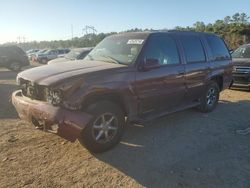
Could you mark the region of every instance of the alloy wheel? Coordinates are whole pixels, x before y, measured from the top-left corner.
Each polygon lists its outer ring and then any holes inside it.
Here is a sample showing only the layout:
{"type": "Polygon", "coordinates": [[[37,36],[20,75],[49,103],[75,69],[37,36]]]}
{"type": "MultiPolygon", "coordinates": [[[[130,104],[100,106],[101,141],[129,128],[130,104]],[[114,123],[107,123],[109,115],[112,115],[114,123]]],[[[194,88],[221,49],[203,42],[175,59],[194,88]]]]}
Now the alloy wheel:
{"type": "Polygon", "coordinates": [[[104,144],[110,141],[116,136],[118,129],[118,121],[115,115],[111,113],[104,113],[97,117],[95,121],[93,123],[92,131],[92,135],[95,141],[101,144],[104,144]]]}

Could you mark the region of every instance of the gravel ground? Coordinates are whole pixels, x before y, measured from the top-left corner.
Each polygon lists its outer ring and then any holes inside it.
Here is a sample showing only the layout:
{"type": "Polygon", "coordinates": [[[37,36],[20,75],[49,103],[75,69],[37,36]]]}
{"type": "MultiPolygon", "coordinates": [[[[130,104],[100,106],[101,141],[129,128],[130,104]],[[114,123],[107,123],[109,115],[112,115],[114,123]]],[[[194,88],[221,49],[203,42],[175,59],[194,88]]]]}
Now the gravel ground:
{"type": "Polygon", "coordinates": [[[250,134],[237,134],[236,131],[250,127],[250,91],[225,90],[221,94],[219,105],[215,111],[208,114],[204,114],[191,109],[173,114],[153,121],[145,125],[129,125],[126,129],[122,142],[115,148],[105,153],[96,155],[91,154],[77,142],[71,143],[62,139],[55,135],[35,130],[33,126],[23,121],[19,120],[14,108],[9,101],[11,92],[16,89],[15,80],[16,74],[1,68],[0,71],[0,187],[117,187],[168,187],[172,188],[179,187],[201,188],[205,187],[210,188],[250,188],[250,134]]]}

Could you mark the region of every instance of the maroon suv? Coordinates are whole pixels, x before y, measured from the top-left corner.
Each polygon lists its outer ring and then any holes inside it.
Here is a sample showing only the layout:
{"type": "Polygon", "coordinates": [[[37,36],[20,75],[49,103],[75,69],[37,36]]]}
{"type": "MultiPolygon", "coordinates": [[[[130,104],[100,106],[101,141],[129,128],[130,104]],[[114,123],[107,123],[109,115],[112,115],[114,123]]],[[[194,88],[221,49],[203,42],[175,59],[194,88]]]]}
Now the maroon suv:
{"type": "Polygon", "coordinates": [[[155,32],[127,33],[110,36],[106,38],[95,47],[84,60],[59,64],[62,66],[48,65],[27,70],[18,74],[17,81],[21,89],[13,93],[12,100],[20,117],[32,123],[35,127],[55,133],[64,138],[74,142],[77,138],[91,152],[101,152],[109,149],[120,141],[126,122],[137,122],[141,123],[171,113],[192,107],[196,107],[203,112],[210,112],[215,108],[218,102],[220,91],[229,87],[232,80],[232,66],[230,54],[223,40],[214,34],[204,33],[168,31],[170,32],[155,32]]]}

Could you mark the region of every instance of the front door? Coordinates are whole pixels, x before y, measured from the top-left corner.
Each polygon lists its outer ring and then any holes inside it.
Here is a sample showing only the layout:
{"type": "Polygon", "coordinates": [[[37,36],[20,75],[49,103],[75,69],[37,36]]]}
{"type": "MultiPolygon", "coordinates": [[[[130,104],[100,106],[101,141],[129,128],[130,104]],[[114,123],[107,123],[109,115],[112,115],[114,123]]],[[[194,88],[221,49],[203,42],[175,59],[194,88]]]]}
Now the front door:
{"type": "Polygon", "coordinates": [[[169,35],[165,33],[158,33],[156,34],[151,34],[147,42],[144,50],[140,59],[141,62],[145,62],[146,59],[151,59],[158,60],[159,66],[153,67],[144,71],[142,69],[136,73],[136,91],[139,98],[139,113],[142,115],[159,111],[163,111],[170,110],[180,105],[183,101],[185,93],[184,66],[180,61],[179,52],[175,40],[169,35]]]}

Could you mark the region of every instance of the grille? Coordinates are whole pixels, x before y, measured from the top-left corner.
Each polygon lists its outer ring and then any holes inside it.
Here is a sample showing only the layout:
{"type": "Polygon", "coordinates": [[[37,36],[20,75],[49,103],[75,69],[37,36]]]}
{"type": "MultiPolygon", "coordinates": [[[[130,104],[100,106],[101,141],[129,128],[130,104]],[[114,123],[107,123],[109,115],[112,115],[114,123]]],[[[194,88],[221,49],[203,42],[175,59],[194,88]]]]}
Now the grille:
{"type": "Polygon", "coordinates": [[[20,84],[22,92],[23,95],[29,98],[43,101],[46,101],[47,91],[46,87],[35,84],[33,84],[29,81],[25,80],[20,80],[20,84]]]}
{"type": "Polygon", "coordinates": [[[250,82],[249,78],[245,77],[234,77],[234,80],[235,82],[248,83],[250,82]]]}
{"type": "Polygon", "coordinates": [[[240,73],[250,73],[250,68],[248,67],[235,67],[235,72],[240,73]]]}

